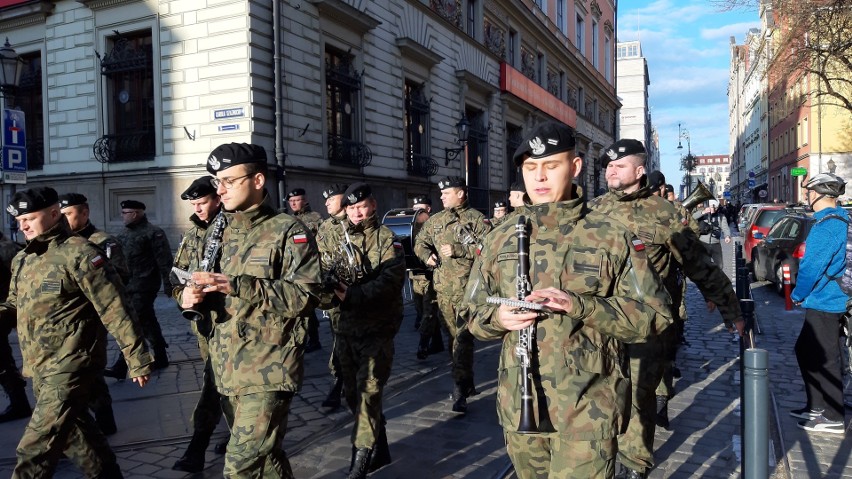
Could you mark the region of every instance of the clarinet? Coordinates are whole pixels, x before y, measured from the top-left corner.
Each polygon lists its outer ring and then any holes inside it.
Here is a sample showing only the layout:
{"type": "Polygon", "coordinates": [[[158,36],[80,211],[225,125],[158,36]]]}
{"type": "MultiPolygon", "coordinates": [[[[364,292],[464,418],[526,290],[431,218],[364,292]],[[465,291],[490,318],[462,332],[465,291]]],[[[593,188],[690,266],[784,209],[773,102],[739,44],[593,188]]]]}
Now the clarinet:
{"type": "MultiPolygon", "coordinates": [[[[531,371],[531,355],[534,351],[533,344],[535,340],[535,322],[532,325],[518,332],[518,343],[515,349],[515,354],[518,358],[521,366],[520,371],[520,390],[521,400],[518,433],[534,433],[539,432],[536,425],[533,407],[533,401],[531,371]]],[[[516,232],[518,248],[518,259],[516,283],[517,300],[522,300],[531,293],[529,246],[529,241],[525,216],[520,216],[516,225],[516,232]]]]}
{"type": "MultiPolygon", "coordinates": [[[[212,223],[212,228],[205,245],[205,249],[203,258],[197,270],[201,272],[213,272],[217,263],[222,244],[222,238],[226,224],[226,217],[221,209],[212,223]]],[[[204,314],[194,309],[188,308],[180,312],[185,319],[195,322],[200,321],[204,319],[204,314]]]]}

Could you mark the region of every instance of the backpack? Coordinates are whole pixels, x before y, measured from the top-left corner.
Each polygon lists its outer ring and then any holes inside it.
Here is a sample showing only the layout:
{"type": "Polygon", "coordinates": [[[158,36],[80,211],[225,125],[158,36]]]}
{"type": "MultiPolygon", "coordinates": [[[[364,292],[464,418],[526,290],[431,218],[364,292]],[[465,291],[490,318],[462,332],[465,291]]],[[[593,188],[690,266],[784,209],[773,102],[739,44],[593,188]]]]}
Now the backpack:
{"type": "Polygon", "coordinates": [[[852,221],[843,218],[837,215],[829,214],[818,221],[818,223],[831,218],[837,219],[847,224],[847,231],[845,253],[845,268],[843,272],[840,276],[832,278],[837,282],[844,294],[848,296],[852,296],[852,221]]]}

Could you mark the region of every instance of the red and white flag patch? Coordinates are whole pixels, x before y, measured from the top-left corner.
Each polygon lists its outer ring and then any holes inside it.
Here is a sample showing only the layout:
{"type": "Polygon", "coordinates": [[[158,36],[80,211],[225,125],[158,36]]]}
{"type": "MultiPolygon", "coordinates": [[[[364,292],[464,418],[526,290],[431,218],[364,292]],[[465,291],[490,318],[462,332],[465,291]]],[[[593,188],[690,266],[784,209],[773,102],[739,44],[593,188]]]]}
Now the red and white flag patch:
{"type": "Polygon", "coordinates": [[[635,251],[642,251],[645,249],[645,245],[642,241],[641,239],[634,237],[632,240],[632,244],[635,251]]]}
{"type": "Polygon", "coordinates": [[[106,260],[102,255],[98,255],[93,258],[90,261],[93,267],[98,268],[100,268],[106,261],[106,260]]]}
{"type": "Polygon", "coordinates": [[[293,236],[293,241],[295,244],[299,244],[308,243],[308,238],[306,234],[297,234],[293,236]]]}
{"type": "Polygon", "coordinates": [[[398,241],[394,241],[393,243],[393,247],[396,249],[403,249],[403,245],[399,242],[398,241]]]}

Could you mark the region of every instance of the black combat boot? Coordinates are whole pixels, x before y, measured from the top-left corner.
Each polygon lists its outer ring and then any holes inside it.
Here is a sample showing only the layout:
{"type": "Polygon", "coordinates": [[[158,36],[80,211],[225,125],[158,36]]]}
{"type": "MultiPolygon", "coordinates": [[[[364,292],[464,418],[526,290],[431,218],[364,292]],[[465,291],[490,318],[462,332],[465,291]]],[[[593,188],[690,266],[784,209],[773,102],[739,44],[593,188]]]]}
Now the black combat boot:
{"type": "Polygon", "coordinates": [[[166,351],[167,345],[163,345],[152,348],[154,349],[154,361],[152,365],[152,369],[163,369],[169,366],[169,359],[166,351]]]}
{"type": "Polygon", "coordinates": [[[343,383],[340,377],[336,378],[332,388],[329,392],[326,399],[322,402],[321,406],[325,408],[331,408],[335,409],[340,407],[341,403],[341,398],[343,383]]]}
{"type": "Polygon", "coordinates": [[[117,428],[111,404],[107,404],[94,411],[95,419],[98,426],[101,431],[106,437],[114,434],[117,432],[117,428]]]}
{"type": "Polygon", "coordinates": [[[94,479],[123,479],[123,475],[117,463],[112,463],[104,466],[102,470],[94,479]]]}
{"type": "Polygon", "coordinates": [[[667,407],[668,400],[668,396],[662,396],[658,395],[656,398],[656,411],[655,422],[657,426],[663,428],[667,430],[669,429],[668,406],[667,407]]]}
{"type": "Polygon", "coordinates": [[[422,360],[426,359],[429,354],[429,346],[430,336],[426,335],[421,335],[418,347],[416,354],[417,359],[422,360]]]}
{"type": "Polygon", "coordinates": [[[209,444],[210,437],[210,433],[201,433],[194,431],[190,442],[183,456],[176,461],[172,468],[174,470],[195,473],[200,472],[204,469],[205,459],[205,451],[209,444]]]}
{"type": "Polygon", "coordinates": [[[308,353],[322,349],[319,338],[319,321],[314,313],[311,313],[308,319],[308,339],[305,348],[305,352],[308,353]]]}
{"type": "Polygon", "coordinates": [[[349,474],[347,479],[365,479],[369,471],[370,461],[372,454],[372,449],[366,448],[358,448],[355,453],[349,473],[349,474]]]}
{"type": "Polygon", "coordinates": [[[2,381],[2,385],[9,398],[10,404],[0,415],[0,423],[29,417],[33,414],[25,389],[26,382],[22,378],[16,377],[10,377],[2,381]]]}
{"type": "Polygon", "coordinates": [[[445,351],[442,335],[439,327],[432,335],[430,341],[428,348],[428,354],[436,354],[445,351]]]}
{"type": "Polygon", "coordinates": [[[466,397],[463,392],[463,388],[460,384],[456,384],[453,391],[452,396],[453,403],[452,407],[452,411],[460,413],[467,413],[467,404],[466,397]]]}
{"type": "Polygon", "coordinates": [[[110,367],[105,368],[103,374],[106,377],[110,377],[114,378],[118,380],[122,380],[126,378],[128,370],[128,367],[122,353],[120,353],[114,364],[110,367]]]}
{"type": "Polygon", "coordinates": [[[371,473],[392,462],[386,433],[385,420],[383,419],[377,439],[373,451],[368,471],[371,473]]]}

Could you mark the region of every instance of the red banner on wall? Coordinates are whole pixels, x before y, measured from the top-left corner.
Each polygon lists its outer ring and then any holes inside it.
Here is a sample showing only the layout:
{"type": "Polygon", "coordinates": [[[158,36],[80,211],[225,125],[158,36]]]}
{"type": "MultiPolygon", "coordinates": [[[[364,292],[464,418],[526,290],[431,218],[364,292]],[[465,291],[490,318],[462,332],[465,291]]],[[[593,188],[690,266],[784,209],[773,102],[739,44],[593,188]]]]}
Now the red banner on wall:
{"type": "Polygon", "coordinates": [[[512,94],[556,119],[576,129],[577,115],[575,110],[508,64],[503,62],[501,68],[500,87],[502,91],[512,94]]]}
{"type": "Polygon", "coordinates": [[[34,0],[0,0],[0,8],[8,7],[27,3],[35,3],[34,0]]]}

